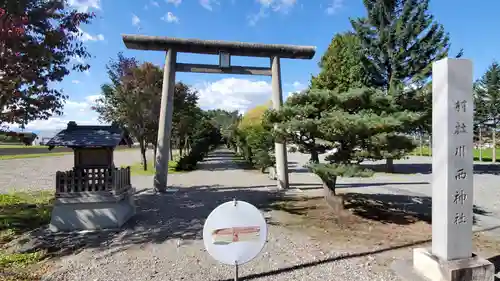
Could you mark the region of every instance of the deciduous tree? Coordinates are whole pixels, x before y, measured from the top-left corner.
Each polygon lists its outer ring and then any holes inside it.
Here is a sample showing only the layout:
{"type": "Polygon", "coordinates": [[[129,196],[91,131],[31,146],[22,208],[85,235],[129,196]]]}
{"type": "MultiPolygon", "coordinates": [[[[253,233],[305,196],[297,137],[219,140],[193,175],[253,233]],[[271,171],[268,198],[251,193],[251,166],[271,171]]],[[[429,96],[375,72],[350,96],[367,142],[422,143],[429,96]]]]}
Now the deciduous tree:
{"type": "Polygon", "coordinates": [[[79,37],[79,26],[90,22],[94,15],[90,13],[83,13],[70,8],[65,0],[4,0],[0,6],[0,123],[16,123],[22,127],[30,121],[37,119],[46,119],[54,114],[61,114],[66,97],[62,90],[53,87],[53,82],[59,82],[72,71],[86,71],[90,66],[72,59],[77,57],[84,59],[90,56],[79,37]]]}
{"type": "Polygon", "coordinates": [[[111,84],[102,85],[103,97],[98,100],[94,108],[99,114],[102,120],[109,123],[114,122],[127,128],[132,135],[136,138],[140,145],[143,167],[147,171],[147,164],[146,151],[148,140],[152,139],[151,134],[155,134],[157,127],[155,128],[153,123],[158,117],[158,110],[161,98],[162,77],[162,73],[160,68],[150,63],[145,63],[139,66],[135,66],[133,60],[127,59],[120,55],[117,60],[109,65],[110,72],[111,84]]]}

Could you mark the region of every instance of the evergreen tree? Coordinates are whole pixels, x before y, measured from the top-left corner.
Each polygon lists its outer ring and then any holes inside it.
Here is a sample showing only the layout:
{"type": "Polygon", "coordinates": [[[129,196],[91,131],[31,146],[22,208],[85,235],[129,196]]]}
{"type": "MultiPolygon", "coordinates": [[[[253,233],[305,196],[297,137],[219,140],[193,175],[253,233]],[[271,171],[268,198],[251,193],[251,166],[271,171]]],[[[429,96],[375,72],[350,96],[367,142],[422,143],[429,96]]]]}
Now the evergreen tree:
{"type": "Polygon", "coordinates": [[[324,96],[316,94],[310,94],[305,92],[301,93],[297,93],[289,97],[279,111],[271,110],[266,112],[264,122],[271,123],[276,123],[279,125],[275,128],[275,132],[278,137],[286,139],[289,142],[297,145],[300,153],[307,153],[311,155],[310,162],[319,163],[319,154],[326,153],[324,152],[332,146],[321,140],[323,135],[319,128],[320,120],[325,109],[325,105],[324,96]]]}
{"type": "MultiPolygon", "coordinates": [[[[491,128],[492,140],[495,149],[496,147],[496,132],[498,125],[500,122],[500,66],[497,62],[493,62],[481,78],[477,80],[474,85],[475,119],[475,123],[478,124],[485,125],[491,128]]],[[[493,148],[492,161],[496,162],[496,150],[493,148]]]]}
{"type": "MultiPolygon", "coordinates": [[[[390,138],[399,133],[411,134],[418,128],[422,129],[429,128],[430,120],[430,109],[428,105],[430,97],[430,91],[425,91],[432,69],[432,63],[447,56],[450,48],[449,37],[442,25],[435,21],[433,16],[428,13],[429,0],[363,0],[368,16],[364,18],[351,19],[351,23],[362,45],[362,63],[365,71],[369,72],[370,85],[381,89],[396,100],[394,104],[395,110],[400,111],[408,110],[421,113],[421,119],[416,120],[411,126],[407,127],[407,131],[396,131],[386,135],[390,138]]],[[[388,155],[388,169],[392,170],[392,159],[402,154],[393,149],[394,155],[388,155]]],[[[456,57],[462,56],[461,51],[456,57]]]]}
{"type": "Polygon", "coordinates": [[[404,136],[395,134],[389,135],[393,132],[406,130],[421,115],[410,111],[396,111],[394,104],[395,100],[381,91],[372,89],[356,89],[343,93],[325,90],[317,90],[313,89],[291,96],[279,111],[271,110],[267,113],[266,119],[276,124],[274,131],[278,137],[283,137],[292,142],[305,147],[311,152],[320,149],[319,139],[337,147],[338,151],[327,158],[333,164],[340,164],[347,165],[359,163],[366,159],[383,159],[394,147],[403,154],[407,153],[414,149],[413,142],[404,136]]]}
{"type": "Polygon", "coordinates": [[[361,58],[361,46],[359,38],[351,32],[335,34],[327,50],[323,55],[319,63],[321,70],[319,74],[311,79],[311,88],[333,90],[343,92],[353,88],[359,88],[365,86],[369,80],[368,73],[364,70],[361,58]]]}
{"type": "Polygon", "coordinates": [[[365,69],[371,73],[372,85],[382,88],[391,94],[402,94],[405,86],[417,84],[426,80],[431,76],[432,62],[447,57],[450,46],[450,40],[442,25],[435,21],[433,16],[428,13],[429,0],[384,0],[363,0],[368,13],[366,18],[351,19],[352,25],[362,44],[362,51],[364,55],[362,59],[365,69]]]}

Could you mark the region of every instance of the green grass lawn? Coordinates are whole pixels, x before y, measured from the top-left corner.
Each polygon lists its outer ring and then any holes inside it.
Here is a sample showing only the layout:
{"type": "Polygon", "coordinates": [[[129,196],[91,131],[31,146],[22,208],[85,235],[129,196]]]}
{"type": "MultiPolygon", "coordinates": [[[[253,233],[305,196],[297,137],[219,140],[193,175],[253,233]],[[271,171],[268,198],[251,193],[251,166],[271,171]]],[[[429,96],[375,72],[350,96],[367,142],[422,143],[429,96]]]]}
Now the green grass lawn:
{"type": "MultiPolygon", "coordinates": [[[[140,162],[130,165],[131,171],[131,175],[154,175],[155,173],[155,169],[153,163],[153,161],[148,161],[147,167],[147,171],[144,171],[142,163],[140,162]]],[[[169,173],[179,173],[179,171],[176,171],[175,168],[177,164],[177,161],[169,161],[169,170],[168,168],[169,173]]]]}
{"type": "MultiPolygon", "coordinates": [[[[492,160],[492,155],[493,149],[491,148],[486,148],[482,150],[482,161],[485,162],[491,162],[492,160]]],[[[422,156],[431,156],[431,151],[428,146],[424,146],[422,149],[422,156]]],[[[480,154],[478,149],[474,149],[474,159],[475,161],[479,161],[479,154],[480,154]]],[[[420,148],[418,148],[410,155],[420,155],[420,148]]],[[[500,149],[496,149],[497,160],[500,160],[500,149]]]]}
{"type": "Polygon", "coordinates": [[[55,152],[53,153],[46,153],[32,154],[28,154],[8,155],[0,155],[0,160],[20,159],[31,158],[49,157],[54,156],[61,156],[71,154],[74,152],[55,152]]]}
{"type": "MultiPolygon", "coordinates": [[[[22,192],[18,192],[7,194],[0,194],[0,248],[17,237],[28,231],[33,230],[41,226],[49,223],[52,209],[53,192],[34,192],[30,193],[22,192]]],[[[31,253],[10,253],[0,249],[0,271],[8,274],[1,276],[4,280],[39,280],[39,276],[30,269],[30,266],[35,264],[45,258],[46,254],[42,251],[31,253]]]]}
{"type": "MultiPolygon", "coordinates": [[[[70,154],[74,153],[71,151],[67,151],[67,152],[37,153],[20,154],[12,155],[0,155],[0,160],[20,159],[31,158],[47,157],[56,156],[61,156],[70,154]]],[[[116,149],[117,151],[128,150],[138,149],[139,148],[133,147],[130,148],[126,147],[120,147],[116,149]]],[[[39,146],[38,148],[48,148],[45,146],[39,146]]],[[[33,146],[32,148],[37,148],[37,147],[33,146]]],[[[2,149],[2,146],[0,146],[0,149],[2,149]]]]}
{"type": "Polygon", "coordinates": [[[0,149],[18,148],[47,148],[47,146],[36,145],[28,146],[27,146],[23,144],[0,144],[0,149]]]}

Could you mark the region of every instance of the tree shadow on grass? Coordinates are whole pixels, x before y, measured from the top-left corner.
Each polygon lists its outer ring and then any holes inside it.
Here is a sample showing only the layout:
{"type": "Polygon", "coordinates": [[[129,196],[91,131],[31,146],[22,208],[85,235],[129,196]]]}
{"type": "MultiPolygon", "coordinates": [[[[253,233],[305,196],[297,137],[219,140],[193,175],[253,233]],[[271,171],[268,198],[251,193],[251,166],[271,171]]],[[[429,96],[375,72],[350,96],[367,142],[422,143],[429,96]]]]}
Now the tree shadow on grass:
{"type": "MultiPolygon", "coordinates": [[[[345,193],[341,195],[344,199],[345,209],[350,211],[354,214],[367,219],[374,220],[384,223],[392,223],[402,225],[414,223],[417,221],[423,221],[430,224],[432,221],[432,201],[431,197],[423,196],[415,196],[388,194],[379,194],[345,193]]],[[[478,206],[474,205],[473,210],[473,222],[475,225],[478,221],[477,215],[489,215],[487,211],[478,206]]]]}
{"type": "MultiPolygon", "coordinates": [[[[388,194],[343,193],[338,195],[344,199],[344,210],[365,219],[377,221],[386,224],[391,224],[406,225],[415,223],[419,221],[423,221],[430,224],[432,221],[432,201],[430,197],[424,196],[415,196],[388,194]]],[[[275,204],[275,208],[288,213],[296,215],[306,215],[308,211],[315,209],[318,206],[303,204],[293,204],[293,201],[301,201],[314,200],[323,197],[311,197],[307,198],[287,198],[282,199],[290,204],[275,204]]],[[[489,215],[487,211],[478,206],[474,205],[473,212],[476,215],[489,215]]],[[[480,220],[474,216],[473,223],[476,223],[480,220]]]]}
{"type": "MultiPolygon", "coordinates": [[[[399,163],[394,165],[394,174],[432,174],[432,164],[428,163],[399,163]]],[[[485,174],[500,175],[500,165],[490,164],[485,164],[482,163],[478,164],[474,164],[474,174],[485,174]]],[[[373,170],[373,171],[382,173],[386,171],[386,167],[385,164],[361,164],[362,167],[373,170]]]]}

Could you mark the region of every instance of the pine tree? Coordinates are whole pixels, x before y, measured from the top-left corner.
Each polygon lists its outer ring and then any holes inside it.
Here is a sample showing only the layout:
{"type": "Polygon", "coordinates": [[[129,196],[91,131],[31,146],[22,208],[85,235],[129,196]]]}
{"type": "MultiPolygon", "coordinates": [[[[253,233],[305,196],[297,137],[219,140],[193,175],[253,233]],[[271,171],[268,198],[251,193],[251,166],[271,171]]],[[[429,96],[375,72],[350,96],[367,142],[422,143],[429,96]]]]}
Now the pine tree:
{"type": "Polygon", "coordinates": [[[319,128],[321,117],[326,108],[325,100],[327,92],[320,91],[310,95],[308,92],[296,93],[289,97],[279,111],[271,110],[267,111],[264,118],[264,122],[269,123],[278,124],[275,128],[275,132],[278,137],[286,139],[288,142],[298,145],[298,152],[311,154],[310,162],[319,163],[319,154],[326,153],[324,152],[332,146],[322,140],[323,135],[319,128]]]}
{"type": "Polygon", "coordinates": [[[279,111],[269,110],[265,119],[276,124],[275,131],[278,137],[283,137],[292,142],[303,146],[312,151],[316,150],[320,140],[336,147],[338,151],[327,158],[331,163],[337,165],[347,165],[359,163],[366,159],[383,159],[395,147],[404,154],[415,148],[413,144],[406,136],[396,135],[387,136],[395,131],[405,131],[416,119],[420,118],[419,114],[408,111],[394,111],[394,99],[381,91],[372,89],[356,89],[343,93],[326,90],[317,90],[313,89],[291,96],[279,111]]]}
{"type": "MultiPolygon", "coordinates": [[[[427,113],[421,115],[422,119],[416,120],[412,126],[408,127],[408,131],[400,131],[388,133],[387,137],[391,138],[398,133],[411,134],[418,128],[429,128],[430,116],[428,102],[429,98],[425,96],[431,94],[425,88],[432,73],[432,63],[447,56],[450,48],[449,37],[442,25],[435,21],[434,17],[428,12],[429,0],[363,0],[368,16],[364,18],[351,19],[351,23],[362,44],[362,63],[365,70],[369,73],[370,85],[382,89],[387,94],[396,99],[395,110],[400,111],[409,110],[413,112],[427,113]]],[[[388,169],[392,170],[392,159],[402,154],[394,149],[394,155],[388,155],[388,169]]],[[[462,56],[461,51],[456,57],[462,56]]]]}
{"type": "Polygon", "coordinates": [[[476,81],[474,85],[475,105],[475,122],[476,124],[480,123],[491,128],[492,134],[493,149],[492,160],[494,163],[496,160],[496,132],[498,125],[500,122],[500,65],[495,60],[489,67],[482,77],[476,81]]]}
{"type": "Polygon", "coordinates": [[[433,16],[428,13],[429,0],[363,0],[368,13],[366,18],[351,19],[351,23],[362,44],[363,52],[363,65],[371,74],[372,84],[383,89],[392,94],[402,93],[403,87],[425,80],[431,76],[432,63],[447,56],[450,48],[449,37],[442,25],[435,21],[433,16]]]}

